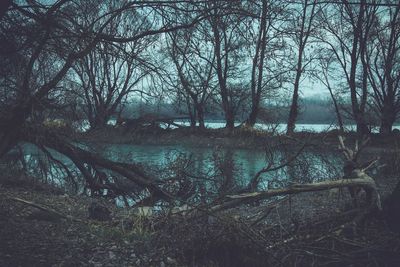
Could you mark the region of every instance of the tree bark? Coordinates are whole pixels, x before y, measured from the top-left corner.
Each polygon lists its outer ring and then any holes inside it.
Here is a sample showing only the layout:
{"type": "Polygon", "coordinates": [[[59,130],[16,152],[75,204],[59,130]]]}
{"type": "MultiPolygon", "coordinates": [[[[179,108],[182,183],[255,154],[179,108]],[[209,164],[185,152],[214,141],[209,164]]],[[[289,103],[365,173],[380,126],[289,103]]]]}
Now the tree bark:
{"type": "Polygon", "coordinates": [[[358,99],[356,78],[359,54],[361,49],[361,56],[362,61],[365,53],[365,44],[362,43],[366,41],[365,37],[362,36],[363,32],[363,25],[365,10],[366,2],[365,0],[361,0],[361,2],[356,24],[353,24],[353,38],[351,54],[350,53],[351,63],[349,81],[348,81],[350,89],[351,100],[353,116],[357,126],[357,133],[360,135],[364,135],[369,133],[369,129],[367,124],[365,121],[364,110],[366,99],[367,94],[365,81],[366,81],[365,69],[365,65],[363,65],[364,69],[363,74],[363,91],[362,96],[361,103],[359,103],[358,99]]]}
{"type": "Polygon", "coordinates": [[[267,40],[267,18],[268,2],[265,0],[263,0],[262,8],[262,12],[260,20],[260,25],[257,43],[256,50],[253,60],[252,72],[251,83],[251,98],[252,102],[251,111],[248,118],[245,124],[253,128],[257,120],[261,98],[262,84],[263,79],[264,63],[264,59],[266,50],[267,40]],[[258,73],[256,74],[256,69],[258,73]]]}
{"type": "Polygon", "coordinates": [[[392,132],[392,128],[396,118],[396,113],[394,107],[389,103],[384,103],[381,114],[381,118],[380,133],[383,134],[389,134],[392,132]]]}
{"type": "Polygon", "coordinates": [[[308,39],[310,35],[312,25],[315,14],[316,1],[314,0],[313,1],[311,12],[306,25],[307,15],[307,8],[309,4],[308,0],[306,0],[303,8],[301,20],[301,26],[299,34],[299,46],[296,70],[296,74],[294,84],[292,100],[291,106],[288,119],[287,125],[287,129],[286,133],[289,135],[293,134],[295,129],[295,124],[297,120],[299,107],[298,103],[299,95],[299,88],[301,75],[302,75],[304,70],[303,61],[303,56],[304,52],[308,39]]]}
{"type": "Polygon", "coordinates": [[[202,130],[203,129],[205,129],[205,123],[204,112],[204,108],[202,104],[200,103],[199,102],[196,106],[198,120],[199,124],[199,128],[202,130]]]}
{"type": "Polygon", "coordinates": [[[274,189],[265,191],[235,195],[227,196],[230,200],[224,203],[214,206],[210,210],[213,212],[221,211],[222,210],[235,207],[241,205],[245,203],[249,203],[260,200],[265,199],[276,196],[295,194],[306,192],[310,192],[328,190],[334,188],[338,188],[359,186],[372,193],[371,203],[367,203],[371,206],[376,206],[380,209],[381,208],[380,197],[379,193],[377,191],[376,183],[372,178],[365,174],[357,178],[350,178],[331,181],[326,181],[317,183],[307,184],[296,184],[290,187],[286,188],[278,189],[274,189]]]}
{"type": "Polygon", "coordinates": [[[299,84],[301,73],[297,70],[296,76],[293,93],[292,97],[292,101],[290,109],[289,114],[287,125],[287,129],[286,133],[289,135],[294,133],[295,128],[295,124],[298,116],[298,108],[299,88],[299,84]]]}
{"type": "Polygon", "coordinates": [[[225,113],[226,127],[227,129],[232,130],[234,129],[234,114],[231,109],[228,109],[225,113]]]}
{"type": "Polygon", "coordinates": [[[336,115],[339,128],[340,132],[343,133],[344,131],[344,126],[342,116],[341,117],[339,106],[335,97],[332,89],[329,83],[328,77],[327,79],[326,77],[326,82],[331,98],[334,105],[334,107],[336,115]]]}
{"type": "Polygon", "coordinates": [[[369,132],[368,124],[365,121],[364,113],[359,110],[358,108],[354,108],[353,111],[354,118],[356,122],[356,131],[359,136],[360,134],[360,136],[369,134],[370,130],[369,132]]]}
{"type": "Polygon", "coordinates": [[[214,51],[216,58],[216,62],[217,64],[216,69],[219,86],[222,103],[222,107],[224,112],[226,123],[226,128],[230,130],[234,129],[234,113],[232,109],[232,104],[230,100],[229,100],[227,84],[228,59],[228,54],[224,55],[224,63],[221,49],[222,51],[221,43],[222,45],[221,35],[219,27],[220,27],[221,19],[220,15],[216,12],[211,19],[211,24],[214,37],[214,51]]]}

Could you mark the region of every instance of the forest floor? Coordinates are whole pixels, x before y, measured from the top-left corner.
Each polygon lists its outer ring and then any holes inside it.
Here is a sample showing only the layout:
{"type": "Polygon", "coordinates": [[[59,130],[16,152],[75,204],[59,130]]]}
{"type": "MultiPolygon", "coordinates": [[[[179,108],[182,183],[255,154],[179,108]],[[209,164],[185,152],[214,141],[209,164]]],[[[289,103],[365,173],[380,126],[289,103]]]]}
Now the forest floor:
{"type": "MultiPolygon", "coordinates": [[[[198,216],[189,217],[182,214],[172,216],[168,213],[161,213],[148,217],[138,215],[127,209],[117,208],[112,200],[96,199],[85,196],[70,196],[50,186],[22,180],[6,178],[0,180],[0,266],[179,266],[319,266],[325,264],[329,266],[400,266],[400,235],[390,231],[383,220],[378,217],[370,216],[362,228],[355,231],[348,231],[343,227],[356,216],[359,211],[349,208],[349,198],[347,192],[329,192],[305,193],[290,197],[281,198],[275,202],[262,202],[255,205],[247,205],[216,214],[204,214],[200,212],[198,216]],[[112,211],[112,220],[105,222],[88,219],[88,207],[94,200],[112,211]],[[30,205],[16,200],[16,198],[25,200],[58,212],[69,218],[56,218],[30,205]]],[[[391,191],[396,181],[392,180],[386,183],[378,182],[380,193],[384,195],[391,191]]]]}
{"type": "MultiPolygon", "coordinates": [[[[149,216],[138,215],[133,209],[116,208],[115,201],[84,196],[68,195],[58,189],[36,182],[29,177],[7,176],[3,172],[0,176],[0,266],[202,266],[400,266],[400,235],[391,231],[378,213],[367,216],[362,228],[353,229],[348,225],[360,214],[360,210],[352,207],[347,190],[305,193],[242,206],[215,214],[206,213],[201,207],[193,216],[181,214],[171,215],[170,211],[164,210],[149,216]],[[112,211],[112,220],[104,222],[89,219],[88,208],[94,200],[112,211]],[[55,217],[27,203],[32,203],[58,212],[68,218],[55,217]]],[[[147,129],[136,131],[110,128],[105,130],[88,132],[74,137],[78,141],[162,145],[185,145],[209,147],[221,146],[235,148],[262,149],[266,144],[288,142],[313,144],[326,150],[337,149],[337,133],[298,133],[291,137],[252,130],[239,129],[232,132],[221,130],[208,130],[194,133],[190,129],[162,130],[147,129]]],[[[368,150],[372,152],[399,151],[400,135],[387,136],[372,135],[368,150]]],[[[378,189],[383,198],[392,192],[399,179],[398,172],[395,176],[375,177],[378,189]]],[[[346,138],[351,144],[356,138],[355,134],[347,134],[346,138]]]]}
{"type": "MultiPolygon", "coordinates": [[[[92,200],[86,197],[70,196],[38,188],[34,189],[28,188],[9,188],[3,186],[0,190],[0,266],[101,266],[142,266],[142,260],[135,254],[136,248],[126,240],[130,238],[117,226],[117,222],[101,222],[89,220],[87,209],[92,200]],[[55,218],[33,207],[14,200],[14,198],[30,201],[55,210],[71,217],[75,219],[67,219],[55,218]]],[[[101,202],[111,209],[115,209],[114,205],[103,200],[96,200],[101,202]]]]}

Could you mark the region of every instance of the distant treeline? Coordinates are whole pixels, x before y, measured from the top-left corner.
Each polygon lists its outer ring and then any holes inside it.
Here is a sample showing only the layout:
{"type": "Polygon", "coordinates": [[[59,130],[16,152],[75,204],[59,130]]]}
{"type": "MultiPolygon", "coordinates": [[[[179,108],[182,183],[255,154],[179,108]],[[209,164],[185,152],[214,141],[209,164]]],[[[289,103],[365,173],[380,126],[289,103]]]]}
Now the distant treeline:
{"type": "MultiPolygon", "coordinates": [[[[331,99],[326,99],[314,97],[300,98],[301,107],[298,120],[298,123],[311,124],[332,124],[336,123],[336,117],[333,105],[331,99]]],[[[123,117],[130,118],[136,118],[148,114],[153,114],[162,117],[175,117],[188,115],[185,109],[183,110],[179,109],[176,105],[169,103],[147,103],[134,101],[127,105],[121,114],[123,117]]],[[[262,107],[263,112],[257,122],[287,123],[286,122],[289,115],[290,105],[283,103],[279,103],[277,104],[264,104],[262,107]]],[[[207,107],[205,114],[205,119],[223,121],[224,117],[223,111],[216,105],[207,107]]],[[[344,123],[349,124],[354,123],[350,115],[345,112],[351,109],[351,104],[342,104],[342,114],[344,118],[344,123]]],[[[378,119],[373,117],[372,112],[369,115],[371,124],[375,124],[378,123],[378,119]]],[[[237,119],[244,122],[246,114],[244,111],[242,115],[238,114],[237,119]]]]}

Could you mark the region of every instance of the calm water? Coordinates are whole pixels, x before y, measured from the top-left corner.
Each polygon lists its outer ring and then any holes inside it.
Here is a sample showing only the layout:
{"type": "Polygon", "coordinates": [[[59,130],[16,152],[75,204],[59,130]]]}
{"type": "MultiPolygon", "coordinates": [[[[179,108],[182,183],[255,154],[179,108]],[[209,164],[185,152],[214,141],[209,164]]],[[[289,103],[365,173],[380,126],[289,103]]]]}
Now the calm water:
{"type": "MultiPolygon", "coordinates": [[[[129,163],[141,163],[155,177],[168,178],[175,175],[178,169],[183,169],[187,173],[191,175],[193,180],[205,181],[210,179],[218,179],[222,177],[230,176],[234,182],[234,187],[239,188],[245,186],[257,172],[272,162],[272,166],[277,166],[287,161],[297,151],[274,151],[273,158],[267,156],[263,149],[236,149],[201,147],[177,145],[141,145],[119,144],[88,145],[86,148],[111,160],[129,163]]],[[[260,189],[265,189],[273,185],[278,187],[280,183],[285,184],[290,181],[297,182],[312,182],[337,177],[340,173],[341,157],[337,155],[307,151],[301,154],[297,161],[279,170],[265,173],[261,175],[260,189]]],[[[45,174],[47,180],[64,187],[65,174],[50,163],[46,156],[40,152],[32,145],[24,145],[25,160],[30,164],[32,170],[36,170],[35,177],[45,174]],[[45,173],[36,171],[39,166],[49,168],[45,173]]],[[[78,172],[72,163],[65,157],[51,150],[53,157],[63,162],[76,173],[78,172]]]]}
{"type": "MultiPolygon", "coordinates": [[[[274,157],[267,156],[265,150],[261,149],[236,149],[201,147],[177,145],[165,145],[161,146],[149,145],[104,144],[95,146],[94,150],[108,158],[118,161],[127,162],[137,162],[150,166],[162,168],[175,162],[180,159],[179,165],[186,161],[187,165],[186,171],[196,176],[206,176],[219,171],[226,166],[234,177],[238,186],[244,186],[259,171],[272,162],[273,166],[277,166],[287,161],[297,151],[274,151],[274,157]]],[[[260,187],[266,188],[271,180],[277,181],[294,180],[307,175],[308,182],[327,179],[337,176],[340,173],[341,159],[338,155],[314,152],[309,151],[301,154],[298,160],[286,167],[276,171],[265,173],[261,177],[263,178],[260,187]]]]}
{"type": "MultiPolygon", "coordinates": [[[[128,163],[140,163],[151,176],[160,179],[170,179],[183,174],[190,179],[197,189],[196,195],[203,196],[205,195],[215,197],[219,194],[220,189],[225,186],[226,180],[228,190],[236,190],[245,187],[257,173],[266,166],[276,167],[288,161],[298,151],[292,147],[283,147],[269,153],[262,148],[254,149],[210,147],[203,147],[183,145],[142,145],[120,144],[86,144],[84,148],[103,156],[111,160],[128,163]]],[[[287,186],[291,183],[310,183],[340,177],[342,174],[343,158],[340,154],[331,152],[314,150],[306,150],[297,159],[279,170],[262,173],[258,189],[278,188],[287,186]]],[[[63,188],[72,193],[83,193],[85,183],[80,173],[70,160],[54,151],[49,150],[52,157],[58,160],[68,167],[74,178],[74,183],[67,173],[33,145],[26,144],[22,145],[26,166],[32,177],[40,177],[47,182],[63,188]]],[[[320,132],[336,128],[326,124],[298,124],[296,130],[301,131],[309,131],[320,132]]],[[[273,125],[257,124],[258,128],[269,131],[273,126],[278,132],[285,131],[286,124],[273,125]]],[[[208,122],[206,127],[213,128],[224,127],[224,123],[214,122],[208,122]]],[[[122,179],[110,174],[110,178],[115,182],[122,179]]],[[[117,198],[117,205],[121,205],[121,199],[117,198]]]]}

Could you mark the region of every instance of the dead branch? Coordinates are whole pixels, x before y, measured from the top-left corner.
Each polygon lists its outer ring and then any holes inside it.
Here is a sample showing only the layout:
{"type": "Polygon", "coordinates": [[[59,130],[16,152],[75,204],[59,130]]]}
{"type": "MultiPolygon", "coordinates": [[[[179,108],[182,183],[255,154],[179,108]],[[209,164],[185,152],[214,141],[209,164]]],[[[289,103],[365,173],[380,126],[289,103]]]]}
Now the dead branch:
{"type": "Polygon", "coordinates": [[[247,203],[269,198],[276,196],[296,194],[306,192],[321,191],[328,190],[334,188],[340,188],[352,186],[359,186],[372,193],[374,199],[371,199],[371,203],[367,203],[371,206],[375,205],[379,209],[381,209],[380,197],[377,189],[375,181],[369,176],[361,172],[358,177],[350,179],[342,179],[330,181],[325,181],[317,183],[307,184],[294,184],[289,187],[280,189],[274,189],[265,191],[249,193],[234,195],[226,196],[231,200],[221,204],[215,206],[210,209],[213,211],[219,211],[225,209],[230,208],[247,203]]]}
{"type": "Polygon", "coordinates": [[[275,171],[285,167],[297,159],[300,154],[302,153],[305,148],[307,144],[306,141],[295,154],[284,162],[283,163],[273,167],[273,163],[271,162],[266,166],[255,174],[256,175],[252,178],[247,187],[247,190],[249,190],[253,191],[258,186],[260,179],[260,178],[263,173],[275,171]]]}
{"type": "Polygon", "coordinates": [[[8,199],[15,201],[31,206],[48,213],[52,216],[62,219],[71,219],[71,218],[60,213],[54,210],[43,206],[30,201],[25,200],[20,198],[15,197],[11,197],[8,199]]]}
{"type": "Polygon", "coordinates": [[[359,140],[356,140],[355,144],[354,149],[351,149],[347,147],[344,143],[345,138],[343,136],[339,135],[338,137],[339,141],[339,150],[342,151],[345,157],[348,161],[352,161],[356,162],[360,153],[366,146],[370,140],[370,138],[369,137],[365,138],[361,141],[361,145],[359,145],[359,140]]]}
{"type": "MultiPolygon", "coordinates": [[[[353,177],[359,177],[359,174],[364,174],[364,172],[375,164],[378,160],[373,160],[367,163],[363,164],[359,162],[359,156],[361,152],[366,146],[370,140],[369,137],[362,139],[360,147],[359,144],[359,140],[356,140],[355,144],[354,149],[347,147],[344,143],[344,138],[340,135],[338,136],[339,142],[339,148],[342,152],[347,160],[343,168],[344,175],[343,178],[346,179],[353,179],[353,177]]],[[[358,206],[358,193],[362,188],[355,186],[349,186],[348,189],[352,198],[354,206],[358,206]]],[[[370,199],[372,190],[365,190],[367,194],[367,199],[370,199]]]]}

